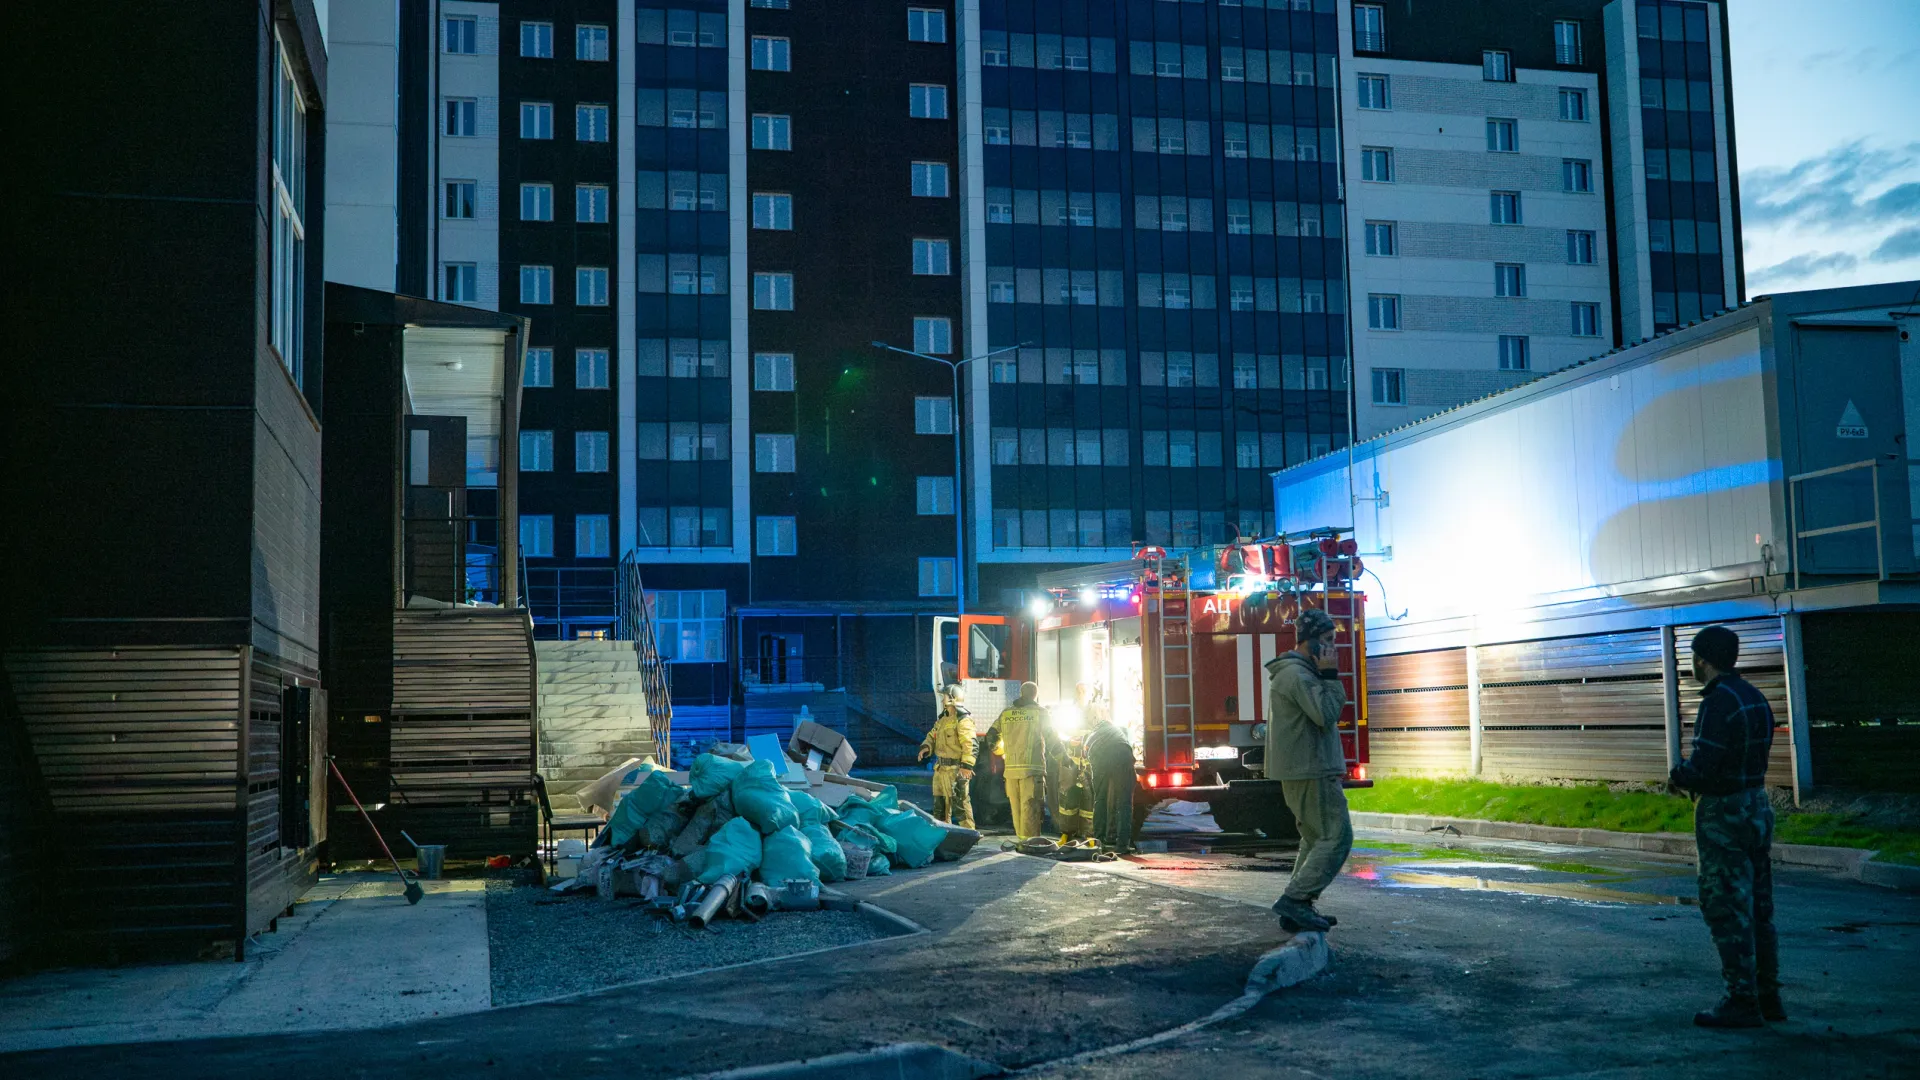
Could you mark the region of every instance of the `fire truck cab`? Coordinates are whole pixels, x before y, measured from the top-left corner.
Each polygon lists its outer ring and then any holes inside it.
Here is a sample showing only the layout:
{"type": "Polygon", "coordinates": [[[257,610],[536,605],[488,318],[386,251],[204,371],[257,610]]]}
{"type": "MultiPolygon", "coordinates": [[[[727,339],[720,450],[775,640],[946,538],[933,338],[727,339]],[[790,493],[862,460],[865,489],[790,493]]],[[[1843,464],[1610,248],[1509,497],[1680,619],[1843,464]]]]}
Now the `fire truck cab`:
{"type": "Polygon", "coordinates": [[[1136,824],[1163,799],[1207,802],[1223,830],[1289,838],[1296,834],[1277,782],[1263,777],[1269,662],[1295,646],[1291,624],[1303,607],[1323,607],[1338,625],[1338,666],[1351,703],[1338,721],[1348,762],[1347,786],[1369,786],[1365,707],[1364,598],[1352,581],[1363,569],[1350,536],[1329,528],[1301,536],[1172,552],[1146,546],[1132,560],[1041,573],[1024,611],[1005,615],[969,615],[958,619],[957,663],[935,663],[938,682],[958,682],[982,731],[1016,698],[1021,681],[1034,680],[1057,733],[1068,746],[1086,734],[1104,711],[1125,732],[1136,749],[1136,824]]]}

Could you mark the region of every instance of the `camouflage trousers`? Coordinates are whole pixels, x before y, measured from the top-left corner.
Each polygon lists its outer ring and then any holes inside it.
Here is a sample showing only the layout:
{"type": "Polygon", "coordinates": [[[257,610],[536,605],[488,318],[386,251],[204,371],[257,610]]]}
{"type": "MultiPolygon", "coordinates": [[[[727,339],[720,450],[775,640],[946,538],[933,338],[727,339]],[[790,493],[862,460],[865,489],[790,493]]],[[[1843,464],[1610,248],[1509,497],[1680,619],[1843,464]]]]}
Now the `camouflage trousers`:
{"type": "Polygon", "coordinates": [[[1721,961],[1729,993],[1738,997],[1779,990],[1778,943],[1774,926],[1770,854],[1775,818],[1763,788],[1732,795],[1700,797],[1695,809],[1700,908],[1721,961]]]}

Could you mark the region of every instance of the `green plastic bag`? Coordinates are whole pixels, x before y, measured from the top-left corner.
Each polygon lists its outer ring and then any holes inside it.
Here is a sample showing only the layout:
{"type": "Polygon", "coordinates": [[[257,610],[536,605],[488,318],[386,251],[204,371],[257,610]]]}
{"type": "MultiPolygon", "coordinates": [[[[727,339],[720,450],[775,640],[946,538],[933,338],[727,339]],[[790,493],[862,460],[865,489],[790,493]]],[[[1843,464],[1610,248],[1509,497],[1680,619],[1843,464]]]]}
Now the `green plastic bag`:
{"type": "Polygon", "coordinates": [[[731,782],[731,796],[737,813],[748,820],[765,836],[771,836],[783,829],[795,827],[798,823],[797,813],[788,792],[778,781],[772,762],[757,760],[746,766],[731,782]]]}
{"type": "Polygon", "coordinates": [[[809,840],[797,829],[788,825],[765,837],[762,846],[762,855],[758,872],[761,881],[778,889],[786,880],[803,879],[818,882],[822,879],[815,865],[809,840]]]}
{"type": "Polygon", "coordinates": [[[729,874],[744,874],[759,867],[762,863],[763,849],[760,835],[744,818],[734,818],[716,831],[706,846],[688,860],[697,867],[697,880],[705,884],[713,884],[729,874]]]}
{"type": "Polygon", "coordinates": [[[650,769],[640,783],[623,796],[610,819],[610,843],[617,847],[625,845],[635,832],[646,828],[649,818],[664,811],[670,810],[680,799],[685,790],[674,783],[660,770],[650,769]]]}
{"type": "Polygon", "coordinates": [[[824,825],[836,819],[838,815],[809,793],[798,791],[789,792],[789,796],[798,817],[798,824],[804,829],[812,825],[824,825]]]}
{"type": "Polygon", "coordinates": [[[889,856],[876,849],[871,858],[868,869],[868,877],[891,875],[892,868],[889,856]]]}
{"type": "Polygon", "coordinates": [[[847,874],[847,861],[838,841],[834,839],[825,824],[812,824],[802,827],[801,832],[810,844],[812,862],[819,871],[820,880],[827,883],[845,881],[847,874]]]}
{"type": "Polygon", "coordinates": [[[932,863],[936,849],[946,836],[944,830],[909,810],[901,810],[887,815],[880,825],[883,832],[895,839],[898,848],[891,858],[907,867],[920,868],[932,863]]]}
{"type": "Polygon", "coordinates": [[[690,786],[694,799],[707,800],[729,788],[732,782],[746,767],[744,762],[702,753],[694,761],[690,769],[690,786]]]}
{"type": "Polygon", "coordinates": [[[861,810],[867,819],[857,820],[853,817],[844,816],[832,823],[837,835],[883,852],[891,852],[897,849],[897,841],[878,827],[877,820],[871,811],[861,810]]]}

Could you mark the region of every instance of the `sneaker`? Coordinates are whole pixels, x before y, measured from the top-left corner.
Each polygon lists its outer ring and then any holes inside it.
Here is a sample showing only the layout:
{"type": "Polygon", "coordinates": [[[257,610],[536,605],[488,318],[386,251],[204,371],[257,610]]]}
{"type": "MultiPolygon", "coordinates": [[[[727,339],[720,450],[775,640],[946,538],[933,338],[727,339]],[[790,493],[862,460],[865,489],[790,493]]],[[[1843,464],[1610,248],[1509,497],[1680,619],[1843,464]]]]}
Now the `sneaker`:
{"type": "Polygon", "coordinates": [[[1788,1019],[1778,990],[1761,992],[1758,997],[1758,1004],[1761,1015],[1769,1022],[1783,1022],[1788,1019]]]}
{"type": "Polygon", "coordinates": [[[1710,1028],[1757,1028],[1765,1026],[1766,1021],[1755,998],[1750,996],[1735,996],[1729,995],[1712,1009],[1694,1014],[1694,1023],[1698,1026],[1710,1028]]]}
{"type": "Polygon", "coordinates": [[[1328,930],[1331,924],[1308,904],[1284,896],[1274,902],[1272,909],[1279,918],[1284,929],[1291,933],[1298,933],[1303,931],[1324,932],[1328,930]]]}

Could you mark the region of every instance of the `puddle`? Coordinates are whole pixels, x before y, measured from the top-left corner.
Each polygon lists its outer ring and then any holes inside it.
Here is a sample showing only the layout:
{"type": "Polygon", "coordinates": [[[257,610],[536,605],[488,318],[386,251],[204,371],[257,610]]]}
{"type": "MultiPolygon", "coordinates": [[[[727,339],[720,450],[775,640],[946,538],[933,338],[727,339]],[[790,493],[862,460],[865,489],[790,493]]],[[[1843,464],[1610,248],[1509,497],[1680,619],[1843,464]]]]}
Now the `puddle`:
{"type": "Polygon", "coordinates": [[[1607,888],[1597,885],[1577,883],[1549,883],[1497,880],[1472,876],[1389,869],[1352,875],[1381,887],[1421,889],[1448,889],[1512,893],[1588,902],[1672,906],[1697,906],[1697,900],[1691,897],[1669,896],[1607,888]]]}

